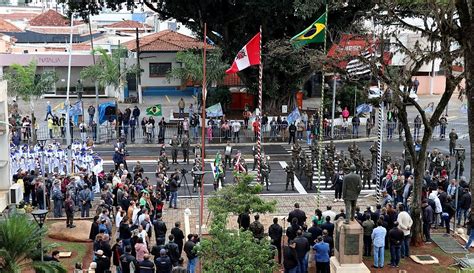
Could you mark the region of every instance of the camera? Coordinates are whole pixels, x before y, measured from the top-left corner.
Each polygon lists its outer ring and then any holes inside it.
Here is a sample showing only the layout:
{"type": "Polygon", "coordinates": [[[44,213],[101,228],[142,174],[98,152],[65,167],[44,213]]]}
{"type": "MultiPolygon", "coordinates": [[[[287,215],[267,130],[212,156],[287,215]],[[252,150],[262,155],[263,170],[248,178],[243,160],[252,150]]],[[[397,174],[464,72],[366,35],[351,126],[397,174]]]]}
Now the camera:
{"type": "Polygon", "coordinates": [[[185,169],[181,169],[180,172],[183,176],[184,175],[188,173],[188,170],[185,169]]]}

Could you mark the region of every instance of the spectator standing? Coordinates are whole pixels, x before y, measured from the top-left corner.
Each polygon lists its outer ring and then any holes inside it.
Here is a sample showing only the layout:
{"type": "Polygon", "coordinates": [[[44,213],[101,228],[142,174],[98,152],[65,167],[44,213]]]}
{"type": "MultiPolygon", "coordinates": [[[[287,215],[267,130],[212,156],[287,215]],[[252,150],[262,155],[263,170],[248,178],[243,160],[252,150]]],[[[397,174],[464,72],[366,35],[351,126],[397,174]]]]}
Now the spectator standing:
{"type": "Polygon", "coordinates": [[[273,224],[270,226],[268,230],[268,234],[271,239],[271,244],[276,247],[278,255],[278,263],[281,264],[281,255],[282,257],[281,248],[283,231],[282,227],[278,224],[278,218],[275,217],[273,220],[273,224]]]}
{"type": "Polygon", "coordinates": [[[296,248],[296,244],[293,240],[289,240],[288,245],[283,246],[283,255],[284,259],[283,265],[285,272],[286,273],[297,273],[298,271],[298,260],[295,248],[296,248]]]}
{"type": "Polygon", "coordinates": [[[471,206],[472,200],[471,195],[468,188],[465,188],[462,190],[463,192],[459,200],[457,215],[457,225],[460,225],[461,221],[461,218],[464,218],[463,225],[464,226],[466,226],[466,222],[468,217],[469,210],[471,206]]]}
{"type": "Polygon", "coordinates": [[[446,136],[446,132],[447,124],[448,123],[447,119],[445,115],[442,115],[440,119],[439,118],[440,132],[440,140],[445,140],[446,136]]]}
{"type": "Polygon", "coordinates": [[[184,113],[185,103],[183,98],[180,98],[179,103],[178,101],[179,114],[179,118],[184,118],[184,113]]]}
{"type": "Polygon", "coordinates": [[[375,268],[383,268],[384,266],[384,259],[385,239],[387,231],[386,230],[383,226],[383,221],[378,219],[377,226],[372,232],[371,236],[373,244],[374,265],[372,266],[375,268]]]}
{"type": "Polygon", "coordinates": [[[48,116],[51,116],[52,119],[54,116],[52,112],[52,107],[49,100],[48,102],[47,100],[46,110],[47,114],[46,112],[45,122],[46,120],[47,122],[48,116]]]}
{"type": "Polygon", "coordinates": [[[416,94],[417,94],[418,89],[419,85],[419,82],[417,78],[415,78],[412,83],[412,89],[415,95],[416,94]]]}
{"type": "Polygon", "coordinates": [[[347,121],[349,117],[350,114],[348,109],[349,108],[345,107],[344,108],[341,114],[342,114],[342,116],[343,120],[347,121]]]}
{"type": "Polygon", "coordinates": [[[180,229],[181,225],[179,221],[175,223],[175,226],[172,230],[171,228],[171,233],[174,237],[174,242],[178,245],[179,255],[180,256],[181,256],[183,248],[184,242],[185,237],[183,231],[180,229]]]}
{"type": "Polygon", "coordinates": [[[313,249],[315,252],[315,258],[316,268],[316,273],[329,273],[330,271],[329,259],[330,255],[330,248],[329,244],[323,241],[323,237],[319,236],[316,240],[316,244],[314,244],[313,249]]]}
{"type": "Polygon", "coordinates": [[[390,266],[393,267],[399,267],[400,258],[401,254],[401,247],[403,243],[404,239],[404,235],[403,231],[399,228],[398,223],[399,222],[394,222],[394,227],[389,231],[388,236],[390,243],[390,247],[391,261],[390,266]]]}
{"type": "Polygon", "coordinates": [[[140,270],[139,273],[155,273],[155,266],[153,262],[153,261],[150,260],[150,254],[145,254],[143,260],[144,261],[139,262],[139,266],[140,270]]]}
{"type": "Polygon", "coordinates": [[[420,136],[420,132],[422,121],[419,115],[417,115],[414,120],[414,139],[417,140],[420,136]]]}
{"type": "Polygon", "coordinates": [[[167,255],[166,250],[167,249],[161,249],[160,251],[160,255],[157,259],[156,257],[155,261],[154,261],[156,269],[156,273],[171,273],[172,267],[172,263],[170,257],[167,255]]]}
{"type": "Polygon", "coordinates": [[[288,130],[289,134],[289,138],[288,143],[289,145],[293,140],[293,144],[295,144],[296,140],[295,142],[297,128],[293,122],[289,127],[288,130]]]}
{"type": "Polygon", "coordinates": [[[195,240],[196,237],[192,234],[188,234],[187,239],[188,237],[188,241],[185,243],[184,247],[184,251],[188,260],[188,264],[187,267],[188,273],[195,273],[195,268],[197,264],[198,258],[196,254],[193,250],[196,244],[194,240],[195,240]]]}
{"type": "Polygon", "coordinates": [[[291,223],[294,217],[295,218],[297,219],[297,223],[299,226],[303,226],[304,225],[307,218],[305,213],[304,211],[300,209],[300,207],[299,203],[295,203],[294,206],[294,210],[290,212],[288,216],[287,221],[291,223]]]}
{"type": "Polygon", "coordinates": [[[259,215],[258,214],[254,216],[254,222],[251,223],[249,227],[249,229],[253,234],[254,238],[260,240],[264,238],[264,226],[260,223],[259,219],[259,215]]]}
{"type": "Polygon", "coordinates": [[[241,126],[240,122],[236,120],[232,122],[233,142],[238,143],[240,142],[240,137],[239,137],[241,126]]]}
{"type": "Polygon", "coordinates": [[[360,118],[356,115],[352,118],[352,133],[353,137],[358,138],[360,122],[360,118]]]}
{"type": "Polygon", "coordinates": [[[91,125],[94,118],[95,112],[96,109],[95,109],[93,105],[91,105],[88,107],[89,121],[89,125],[91,125]]]}
{"type": "Polygon", "coordinates": [[[295,244],[296,244],[295,248],[298,260],[298,264],[299,272],[307,272],[308,264],[308,259],[307,255],[309,250],[310,250],[310,245],[307,238],[303,236],[303,231],[300,229],[296,232],[297,236],[294,240],[295,244]]]}
{"type": "Polygon", "coordinates": [[[427,243],[431,243],[430,231],[434,216],[432,207],[428,204],[427,200],[426,199],[422,201],[422,213],[423,229],[423,233],[425,237],[425,242],[427,243]]]}
{"type": "Polygon", "coordinates": [[[404,235],[404,238],[401,245],[401,258],[408,257],[409,257],[409,247],[411,236],[411,227],[413,223],[413,221],[409,213],[404,210],[404,208],[403,204],[399,204],[398,207],[398,212],[397,221],[399,225],[399,229],[403,231],[404,235]]]}
{"type": "Polygon", "coordinates": [[[132,247],[127,245],[126,247],[125,245],[125,252],[126,253],[121,256],[120,257],[120,261],[121,273],[136,273],[135,270],[138,266],[138,263],[136,259],[131,253],[132,252],[131,248],[132,247]]]}
{"type": "Polygon", "coordinates": [[[372,233],[375,225],[371,218],[370,214],[365,213],[367,214],[363,215],[365,220],[362,222],[363,232],[364,253],[363,256],[369,257],[371,256],[372,244],[372,233]]]}

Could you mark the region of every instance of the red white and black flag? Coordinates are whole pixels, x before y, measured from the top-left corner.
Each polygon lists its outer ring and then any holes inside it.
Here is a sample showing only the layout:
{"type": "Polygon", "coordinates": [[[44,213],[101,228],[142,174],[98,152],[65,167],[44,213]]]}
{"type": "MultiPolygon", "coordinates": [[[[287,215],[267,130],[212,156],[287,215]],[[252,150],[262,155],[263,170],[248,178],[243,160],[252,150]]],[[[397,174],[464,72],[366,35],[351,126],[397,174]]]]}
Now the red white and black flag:
{"type": "Polygon", "coordinates": [[[234,60],[232,66],[225,72],[228,74],[236,73],[250,66],[259,65],[261,62],[260,46],[261,36],[260,31],[240,50],[234,60]]]}

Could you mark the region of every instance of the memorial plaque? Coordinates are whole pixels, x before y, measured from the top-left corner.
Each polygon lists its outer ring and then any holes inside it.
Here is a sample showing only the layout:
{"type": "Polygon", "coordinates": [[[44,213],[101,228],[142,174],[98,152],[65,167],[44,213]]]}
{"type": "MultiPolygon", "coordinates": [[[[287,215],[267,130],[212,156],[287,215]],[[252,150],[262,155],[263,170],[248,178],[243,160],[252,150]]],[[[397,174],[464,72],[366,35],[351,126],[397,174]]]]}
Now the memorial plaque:
{"type": "Polygon", "coordinates": [[[347,255],[359,255],[359,236],[361,235],[355,234],[346,234],[345,239],[344,250],[344,254],[347,255]]]}

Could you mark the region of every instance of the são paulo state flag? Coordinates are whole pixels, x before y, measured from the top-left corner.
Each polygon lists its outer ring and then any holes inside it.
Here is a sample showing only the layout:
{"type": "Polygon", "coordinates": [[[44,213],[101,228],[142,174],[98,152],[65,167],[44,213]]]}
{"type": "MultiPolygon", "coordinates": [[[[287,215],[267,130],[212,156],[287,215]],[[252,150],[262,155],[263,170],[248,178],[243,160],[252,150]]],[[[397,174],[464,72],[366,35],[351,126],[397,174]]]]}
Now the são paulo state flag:
{"type": "Polygon", "coordinates": [[[228,74],[235,73],[244,69],[250,66],[260,64],[260,45],[261,37],[260,33],[257,33],[238,53],[234,60],[232,66],[225,72],[228,74]]]}

